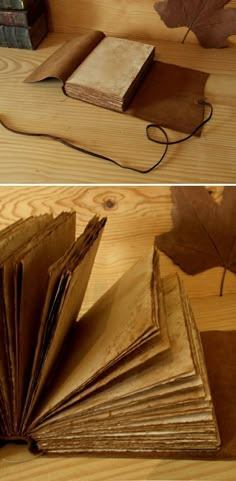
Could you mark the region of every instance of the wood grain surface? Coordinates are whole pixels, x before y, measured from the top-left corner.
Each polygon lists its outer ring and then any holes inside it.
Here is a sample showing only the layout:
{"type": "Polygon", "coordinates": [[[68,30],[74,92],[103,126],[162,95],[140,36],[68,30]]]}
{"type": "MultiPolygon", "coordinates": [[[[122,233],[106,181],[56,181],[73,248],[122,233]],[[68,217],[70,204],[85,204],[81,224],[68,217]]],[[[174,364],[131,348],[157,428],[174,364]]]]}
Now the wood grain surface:
{"type": "MultiPolygon", "coordinates": [[[[161,39],[177,41],[182,41],[187,29],[183,28],[168,29],[155,11],[153,7],[155,0],[80,0],[70,0],[69,4],[62,0],[47,0],[48,8],[50,17],[49,21],[50,27],[53,31],[60,32],[76,32],[87,31],[91,29],[98,29],[106,32],[107,34],[125,36],[134,36],[138,38],[161,39]],[[69,8],[66,8],[68,4],[69,8]]],[[[187,42],[197,42],[195,35],[192,32],[188,37],[187,42]]],[[[236,7],[236,0],[231,0],[227,7],[236,7]]],[[[229,40],[236,43],[236,35],[229,40]]]]}
{"type": "MultiPolygon", "coordinates": [[[[162,164],[152,173],[144,175],[121,169],[105,161],[71,150],[60,144],[49,140],[16,135],[6,131],[0,125],[0,183],[167,183],[234,183],[236,179],[236,140],[235,136],[236,122],[236,61],[236,44],[224,50],[203,49],[196,43],[183,44],[160,39],[156,45],[157,57],[162,61],[202,70],[211,74],[207,82],[205,95],[214,106],[213,120],[205,127],[201,138],[194,138],[182,144],[172,146],[162,164]]],[[[60,82],[51,80],[36,84],[27,84],[22,82],[30,72],[71,36],[67,34],[52,34],[46,38],[35,52],[23,50],[0,48],[0,118],[14,128],[26,131],[49,133],[60,136],[72,141],[82,147],[113,158],[125,166],[131,166],[141,169],[147,169],[159,159],[164,151],[162,147],[147,140],[145,132],[146,122],[140,120],[65,97],[62,92],[60,82]]],[[[179,139],[182,134],[167,131],[171,140],[179,139]]],[[[105,6],[109,1],[99,2],[105,6]]]]}
{"type": "MultiPolygon", "coordinates": [[[[156,235],[172,227],[170,189],[166,187],[13,187],[1,186],[0,191],[0,229],[22,217],[48,212],[57,214],[63,210],[67,211],[74,209],[77,214],[77,233],[78,235],[93,214],[106,215],[108,220],[99,249],[85,301],[82,310],[88,308],[132,263],[146,254],[156,235]]],[[[180,461],[149,459],[113,459],[84,457],[74,458],[35,458],[27,451],[27,447],[9,444],[0,450],[0,480],[7,481],[29,481],[33,479],[37,481],[70,481],[80,479],[84,481],[125,480],[210,480],[235,481],[236,462],[180,461]]],[[[222,269],[217,267],[196,276],[189,276],[180,271],[165,255],[161,255],[161,263],[162,275],[178,271],[190,296],[198,324],[201,329],[234,329],[236,314],[236,276],[229,272],[226,274],[225,294],[221,299],[218,295],[222,269]]],[[[220,201],[222,190],[221,186],[210,188],[215,200],[220,201]]]]}

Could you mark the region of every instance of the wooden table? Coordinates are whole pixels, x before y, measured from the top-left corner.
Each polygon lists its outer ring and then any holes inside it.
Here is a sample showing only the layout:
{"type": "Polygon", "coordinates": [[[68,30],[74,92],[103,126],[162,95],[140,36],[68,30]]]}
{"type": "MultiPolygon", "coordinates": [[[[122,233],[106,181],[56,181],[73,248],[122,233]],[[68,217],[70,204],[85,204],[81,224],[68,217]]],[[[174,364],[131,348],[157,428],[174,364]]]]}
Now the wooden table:
{"type": "MultiPolygon", "coordinates": [[[[236,44],[232,43],[229,49],[204,49],[195,43],[170,42],[162,39],[156,44],[158,60],[210,72],[206,87],[206,96],[214,105],[214,115],[212,120],[204,129],[201,139],[196,138],[170,148],[167,156],[157,170],[147,175],[143,175],[119,168],[105,161],[69,149],[62,145],[49,140],[20,136],[7,132],[0,125],[0,183],[171,183],[234,183],[236,179],[236,139],[235,135],[236,123],[236,44]]],[[[50,33],[36,51],[31,51],[0,48],[0,117],[8,123],[11,127],[27,131],[49,133],[67,138],[80,146],[113,158],[125,166],[133,166],[140,169],[147,169],[161,157],[163,151],[162,147],[147,140],[145,133],[146,122],[93,106],[64,96],[58,81],[48,81],[35,85],[22,83],[28,74],[73,34],[50,33]]],[[[172,131],[168,133],[172,140],[180,139],[181,134],[172,131]]]]}
{"type": "MultiPolygon", "coordinates": [[[[20,187],[0,187],[0,228],[22,217],[47,212],[57,214],[63,210],[74,209],[77,213],[77,230],[78,234],[93,214],[105,215],[109,218],[99,249],[88,290],[83,307],[83,312],[133,263],[147,252],[148,247],[152,244],[154,236],[171,228],[171,207],[170,192],[169,187],[20,187]]],[[[149,459],[101,459],[81,457],[77,458],[55,458],[33,457],[24,446],[17,446],[10,444],[0,450],[0,479],[4,481],[22,481],[34,479],[36,481],[68,481],[80,479],[84,481],[125,480],[181,480],[219,480],[235,481],[236,469],[236,462],[180,461],[149,459]]],[[[212,269],[196,276],[189,276],[180,271],[165,255],[161,255],[161,270],[164,275],[178,270],[190,297],[197,321],[201,330],[212,329],[235,329],[236,309],[236,276],[227,271],[223,298],[218,297],[222,268],[212,269]]],[[[219,187],[211,189],[215,198],[219,200],[223,190],[219,187]]]]}

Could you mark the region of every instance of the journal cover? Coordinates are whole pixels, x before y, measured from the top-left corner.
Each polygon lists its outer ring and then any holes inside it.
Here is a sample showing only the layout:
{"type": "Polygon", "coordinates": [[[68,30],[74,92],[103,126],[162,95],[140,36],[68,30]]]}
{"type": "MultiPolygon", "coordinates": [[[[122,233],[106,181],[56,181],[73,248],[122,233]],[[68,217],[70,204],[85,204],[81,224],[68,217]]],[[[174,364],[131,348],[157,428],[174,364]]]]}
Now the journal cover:
{"type": "MultiPolygon", "coordinates": [[[[204,89],[208,74],[206,73],[153,60],[154,54],[154,47],[138,42],[134,42],[130,40],[105,37],[103,33],[98,31],[94,31],[77,38],[73,39],[63,45],[39,66],[26,78],[25,82],[37,82],[47,78],[57,78],[63,82],[63,91],[71,97],[125,113],[162,126],[181,132],[192,133],[194,129],[204,121],[204,105],[198,102],[204,98],[204,89]]],[[[196,135],[202,134],[200,128],[196,135]]]]}

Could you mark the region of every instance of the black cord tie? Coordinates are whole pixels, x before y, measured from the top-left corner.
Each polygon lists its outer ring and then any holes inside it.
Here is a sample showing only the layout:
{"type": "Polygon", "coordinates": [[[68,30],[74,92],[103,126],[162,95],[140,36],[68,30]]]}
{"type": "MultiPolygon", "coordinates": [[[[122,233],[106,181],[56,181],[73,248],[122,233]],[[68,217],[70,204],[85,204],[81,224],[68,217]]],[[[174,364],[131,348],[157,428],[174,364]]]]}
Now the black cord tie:
{"type": "Polygon", "coordinates": [[[198,101],[198,104],[208,106],[210,109],[210,113],[208,117],[200,124],[194,129],[192,133],[185,137],[176,141],[168,141],[168,144],[165,142],[160,141],[152,138],[149,133],[149,129],[154,128],[156,128],[162,131],[164,130],[158,125],[156,124],[149,124],[146,128],[146,133],[148,140],[149,140],[158,144],[163,145],[168,145],[168,146],[176,144],[181,143],[188,140],[196,134],[205,124],[209,122],[212,117],[213,113],[213,106],[208,102],[207,102],[203,99],[198,101]]]}
{"type": "Polygon", "coordinates": [[[80,152],[109,162],[114,164],[123,169],[130,170],[142,174],[147,174],[154,170],[162,161],[166,155],[168,150],[169,146],[183,142],[189,139],[195,135],[197,131],[203,127],[211,118],[213,114],[213,108],[211,104],[203,99],[198,101],[198,105],[205,105],[210,107],[210,113],[208,117],[199,125],[195,128],[193,132],[186,137],[182,139],[175,141],[170,141],[166,132],[164,128],[157,124],[151,124],[147,125],[146,130],[146,135],[149,140],[158,144],[165,146],[164,152],[159,160],[154,164],[150,168],[143,170],[133,167],[126,166],[121,164],[117,161],[113,159],[103,155],[86,149],[78,146],[67,140],[61,137],[50,134],[44,133],[36,133],[17,130],[9,126],[0,118],[0,124],[7,130],[15,134],[36,137],[40,137],[53,140],[59,142],[67,147],[80,152]],[[165,141],[157,140],[151,137],[149,131],[153,128],[157,129],[165,136],[165,141]]]}

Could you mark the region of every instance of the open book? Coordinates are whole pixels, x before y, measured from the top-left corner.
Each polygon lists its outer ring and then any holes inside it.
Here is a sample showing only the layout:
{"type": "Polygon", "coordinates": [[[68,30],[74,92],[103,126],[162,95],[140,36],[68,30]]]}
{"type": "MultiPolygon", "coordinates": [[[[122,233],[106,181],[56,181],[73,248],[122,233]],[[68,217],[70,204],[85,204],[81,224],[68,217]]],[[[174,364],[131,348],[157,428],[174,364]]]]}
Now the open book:
{"type": "Polygon", "coordinates": [[[155,48],[152,46],[131,40],[106,36],[101,31],[95,31],[80,39],[76,39],[70,43],[69,49],[67,44],[59,50],[45,63],[25,81],[33,81],[38,77],[50,76],[59,78],[63,80],[65,92],[70,96],[100,106],[119,111],[125,110],[130,102],[142,79],[154,58],[155,48]],[[48,66],[51,70],[47,72],[48,66]]]}
{"type": "MultiPolygon", "coordinates": [[[[137,117],[178,131],[190,133],[204,120],[204,106],[197,102],[204,97],[204,89],[208,74],[175,65],[154,61],[155,46],[132,40],[112,37],[106,37],[101,31],[92,31],[87,34],[72,39],[59,48],[42,63],[26,78],[24,82],[37,82],[51,78],[60,79],[63,83],[63,91],[70,97],[137,117]]],[[[199,130],[196,135],[201,135],[199,130]]]]}
{"type": "Polygon", "coordinates": [[[18,222],[0,232],[0,283],[1,293],[0,324],[0,436],[2,440],[24,439],[41,451],[48,453],[101,453],[168,456],[195,457],[217,456],[221,444],[201,341],[185,291],[177,275],[160,278],[158,253],[155,244],[146,257],[135,264],[76,323],[106,219],[93,218],[79,238],[75,241],[75,213],[63,213],[54,219],[49,215],[33,217],[18,222]]]}

